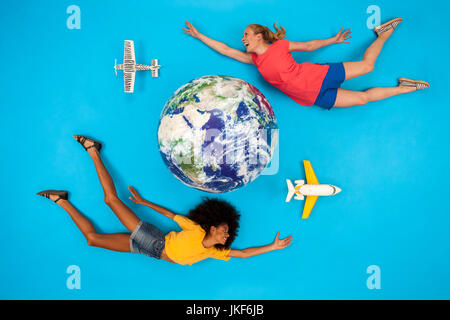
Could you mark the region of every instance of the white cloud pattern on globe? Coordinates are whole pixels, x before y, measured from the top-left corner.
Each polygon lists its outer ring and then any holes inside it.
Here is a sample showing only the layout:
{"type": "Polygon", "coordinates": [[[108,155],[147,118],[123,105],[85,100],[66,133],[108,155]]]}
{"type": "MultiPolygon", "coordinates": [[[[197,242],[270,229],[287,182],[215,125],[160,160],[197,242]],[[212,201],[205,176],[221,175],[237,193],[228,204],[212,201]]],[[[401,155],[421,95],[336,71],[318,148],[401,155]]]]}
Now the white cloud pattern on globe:
{"type": "Polygon", "coordinates": [[[242,80],[227,76],[210,75],[195,79],[179,88],[167,102],[161,114],[158,132],[159,149],[164,162],[175,177],[187,185],[203,191],[216,193],[232,191],[249,183],[258,177],[263,169],[269,164],[278,141],[278,129],[275,116],[271,106],[262,93],[252,85],[242,80]]]}

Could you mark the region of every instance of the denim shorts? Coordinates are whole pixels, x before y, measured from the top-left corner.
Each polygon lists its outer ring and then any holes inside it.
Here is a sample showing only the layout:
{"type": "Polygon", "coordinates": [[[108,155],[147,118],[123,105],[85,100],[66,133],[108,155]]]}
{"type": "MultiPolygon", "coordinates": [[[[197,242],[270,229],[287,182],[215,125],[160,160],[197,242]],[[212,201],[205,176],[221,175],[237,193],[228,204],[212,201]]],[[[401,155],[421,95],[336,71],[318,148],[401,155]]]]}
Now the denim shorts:
{"type": "Polygon", "coordinates": [[[336,100],[337,94],[337,90],[345,79],[345,69],[342,63],[326,63],[322,65],[329,65],[329,69],[325,77],[323,82],[319,93],[314,103],[316,105],[325,109],[331,109],[334,105],[336,100]]]}
{"type": "Polygon", "coordinates": [[[133,231],[130,237],[130,248],[131,252],[136,253],[140,253],[157,259],[161,259],[162,252],[165,246],[165,238],[162,233],[158,228],[151,224],[143,221],[139,221],[139,222],[133,231]]]}

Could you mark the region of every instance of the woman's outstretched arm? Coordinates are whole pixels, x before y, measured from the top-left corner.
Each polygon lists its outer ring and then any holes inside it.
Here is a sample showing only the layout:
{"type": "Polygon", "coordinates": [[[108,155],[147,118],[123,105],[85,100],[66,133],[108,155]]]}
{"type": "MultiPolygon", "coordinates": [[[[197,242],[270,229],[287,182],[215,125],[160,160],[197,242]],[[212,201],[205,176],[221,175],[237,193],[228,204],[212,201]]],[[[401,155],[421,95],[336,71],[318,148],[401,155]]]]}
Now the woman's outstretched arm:
{"type": "Polygon", "coordinates": [[[188,29],[182,28],[185,32],[185,34],[189,34],[193,37],[198,39],[216,51],[224,55],[244,63],[253,64],[253,61],[250,53],[243,52],[232,48],[223,43],[210,38],[202,34],[190,23],[187,21],[185,22],[188,29]]]}
{"type": "Polygon", "coordinates": [[[137,204],[141,204],[149,207],[153,209],[159,213],[171,219],[174,219],[175,215],[174,213],[167,209],[158,205],[148,201],[141,197],[139,194],[133,187],[130,186],[128,187],[132,195],[133,196],[128,198],[137,204]]]}
{"type": "Polygon", "coordinates": [[[254,247],[241,250],[232,249],[228,255],[229,257],[233,257],[246,258],[258,255],[272,251],[285,248],[291,244],[292,240],[292,236],[283,239],[279,239],[279,232],[278,232],[274,241],[274,242],[268,245],[258,247],[254,247]]]}
{"type": "Polygon", "coordinates": [[[351,33],[350,29],[349,29],[342,33],[343,28],[333,37],[326,39],[307,41],[309,42],[295,42],[289,41],[289,51],[313,51],[325,46],[338,43],[349,43],[347,39],[351,38],[351,33]]]}

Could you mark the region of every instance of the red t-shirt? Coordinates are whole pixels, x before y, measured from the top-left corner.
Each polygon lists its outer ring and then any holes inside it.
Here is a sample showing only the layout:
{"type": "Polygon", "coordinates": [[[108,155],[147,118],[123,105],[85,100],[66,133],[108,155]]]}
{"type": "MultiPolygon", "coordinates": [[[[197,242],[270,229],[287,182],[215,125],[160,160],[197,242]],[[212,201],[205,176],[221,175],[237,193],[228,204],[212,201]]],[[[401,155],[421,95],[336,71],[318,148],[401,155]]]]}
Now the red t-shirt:
{"type": "Polygon", "coordinates": [[[278,40],[269,46],[269,47],[262,55],[252,54],[252,60],[265,80],[279,89],[295,101],[302,105],[309,106],[313,105],[318,95],[324,79],[330,66],[316,63],[297,63],[289,50],[289,40],[278,40]]]}

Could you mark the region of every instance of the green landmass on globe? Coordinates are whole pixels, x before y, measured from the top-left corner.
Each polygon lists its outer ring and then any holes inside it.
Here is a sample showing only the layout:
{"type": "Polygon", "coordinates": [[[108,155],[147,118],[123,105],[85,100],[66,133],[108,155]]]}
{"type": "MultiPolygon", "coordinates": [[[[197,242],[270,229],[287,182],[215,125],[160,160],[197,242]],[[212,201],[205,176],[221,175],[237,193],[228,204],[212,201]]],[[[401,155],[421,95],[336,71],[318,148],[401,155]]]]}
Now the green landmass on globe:
{"type": "Polygon", "coordinates": [[[166,103],[161,113],[158,131],[158,142],[161,155],[164,162],[175,177],[187,185],[208,192],[229,192],[245,185],[257,178],[265,167],[269,164],[278,141],[278,129],[273,109],[262,93],[248,82],[230,76],[209,75],[193,80],[179,88],[166,103]]]}

